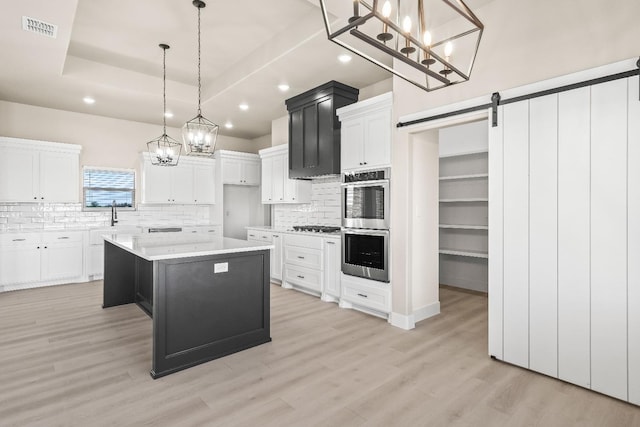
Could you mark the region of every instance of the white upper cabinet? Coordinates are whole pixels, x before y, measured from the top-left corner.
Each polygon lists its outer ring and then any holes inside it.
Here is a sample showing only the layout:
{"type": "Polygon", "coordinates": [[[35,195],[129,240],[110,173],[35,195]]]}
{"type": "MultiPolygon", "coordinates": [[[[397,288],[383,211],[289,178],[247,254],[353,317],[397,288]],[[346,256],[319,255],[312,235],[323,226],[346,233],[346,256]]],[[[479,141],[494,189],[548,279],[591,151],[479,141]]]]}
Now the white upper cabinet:
{"type": "Polygon", "coordinates": [[[262,203],[267,204],[294,203],[309,203],[311,200],[311,180],[289,179],[288,145],[284,144],[277,146],[260,150],[260,156],[262,160],[262,203]]]}
{"type": "Polygon", "coordinates": [[[0,202],[62,202],[77,203],[79,199],[79,154],[82,147],[75,145],[25,140],[13,138],[0,138],[0,202]]]}
{"type": "Polygon", "coordinates": [[[391,165],[392,93],[390,92],[385,94],[343,107],[337,110],[341,123],[341,170],[346,171],[361,169],[369,169],[373,167],[386,167],[391,165]]]}
{"type": "Polygon", "coordinates": [[[178,166],[162,166],[152,165],[149,159],[148,153],[142,153],[142,203],[183,204],[215,204],[215,161],[211,159],[181,158],[178,166]]]}
{"type": "Polygon", "coordinates": [[[259,158],[256,154],[237,152],[224,150],[216,151],[216,159],[219,159],[219,164],[222,169],[222,176],[223,184],[258,186],[260,185],[260,163],[259,158]]]}

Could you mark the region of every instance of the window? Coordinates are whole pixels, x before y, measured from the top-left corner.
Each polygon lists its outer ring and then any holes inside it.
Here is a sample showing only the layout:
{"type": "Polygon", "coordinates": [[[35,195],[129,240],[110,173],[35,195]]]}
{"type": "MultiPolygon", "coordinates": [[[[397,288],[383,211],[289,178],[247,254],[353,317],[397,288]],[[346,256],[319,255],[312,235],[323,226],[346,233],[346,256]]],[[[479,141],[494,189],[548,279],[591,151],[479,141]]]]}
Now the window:
{"type": "Polygon", "coordinates": [[[83,187],[84,209],[98,209],[111,207],[114,200],[117,207],[133,208],[135,199],[135,171],[126,169],[111,169],[103,168],[85,167],[83,170],[83,187]]]}

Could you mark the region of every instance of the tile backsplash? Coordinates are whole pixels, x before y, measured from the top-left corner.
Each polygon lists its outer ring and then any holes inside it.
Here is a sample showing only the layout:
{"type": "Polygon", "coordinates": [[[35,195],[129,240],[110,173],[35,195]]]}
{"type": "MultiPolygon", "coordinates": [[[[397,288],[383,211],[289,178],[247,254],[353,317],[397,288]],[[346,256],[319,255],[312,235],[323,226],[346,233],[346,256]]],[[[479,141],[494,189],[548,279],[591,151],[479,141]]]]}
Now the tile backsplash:
{"type": "MultiPolygon", "coordinates": [[[[81,203],[0,203],[0,231],[22,231],[98,227],[110,226],[111,214],[109,210],[93,212],[83,211],[81,203]]],[[[139,205],[136,211],[118,210],[118,225],[208,225],[210,221],[210,205],[139,205]]]]}
{"type": "Polygon", "coordinates": [[[312,192],[311,203],[305,204],[281,204],[273,205],[273,214],[272,225],[276,228],[289,228],[294,225],[315,225],[340,226],[341,222],[341,199],[340,176],[335,177],[317,178],[312,180],[312,192]]]}

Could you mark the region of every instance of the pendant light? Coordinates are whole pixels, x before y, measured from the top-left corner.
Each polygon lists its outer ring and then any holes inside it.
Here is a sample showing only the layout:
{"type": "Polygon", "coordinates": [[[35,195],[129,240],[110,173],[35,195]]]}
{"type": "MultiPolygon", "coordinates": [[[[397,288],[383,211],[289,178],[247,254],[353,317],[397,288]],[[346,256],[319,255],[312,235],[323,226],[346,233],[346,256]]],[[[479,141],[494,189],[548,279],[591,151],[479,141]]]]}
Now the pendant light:
{"type": "Polygon", "coordinates": [[[177,166],[181,152],[182,146],[179,142],[167,135],[166,130],[166,50],[171,47],[165,43],[158,46],[163,49],[163,134],[159,137],[148,142],[147,145],[152,165],[165,166],[177,166]]]}
{"type": "Polygon", "coordinates": [[[201,62],[201,41],[200,18],[201,11],[206,5],[203,1],[197,0],[193,0],[192,4],[197,8],[198,12],[198,105],[197,116],[184,124],[182,130],[182,137],[185,151],[187,155],[198,156],[212,156],[214,152],[219,126],[202,116],[201,111],[201,78],[200,74],[201,62]]]}

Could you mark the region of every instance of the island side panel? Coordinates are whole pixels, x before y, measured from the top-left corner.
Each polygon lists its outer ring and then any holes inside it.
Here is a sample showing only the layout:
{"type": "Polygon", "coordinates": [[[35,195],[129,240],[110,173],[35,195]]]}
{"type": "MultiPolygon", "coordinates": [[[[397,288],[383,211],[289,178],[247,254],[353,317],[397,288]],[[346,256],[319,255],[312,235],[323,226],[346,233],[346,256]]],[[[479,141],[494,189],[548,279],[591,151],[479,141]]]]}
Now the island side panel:
{"type": "Polygon", "coordinates": [[[156,378],[195,365],[271,341],[270,334],[270,263],[268,250],[255,251],[161,261],[155,262],[153,310],[154,340],[152,377],[156,378]]]}
{"type": "Polygon", "coordinates": [[[152,317],[153,297],[153,272],[154,262],[146,260],[137,256],[136,258],[135,289],[135,302],[146,314],[152,317]]]}
{"type": "Polygon", "coordinates": [[[136,260],[137,257],[129,252],[105,240],[104,245],[104,264],[103,287],[103,308],[126,304],[134,302],[135,292],[136,260]]]}

